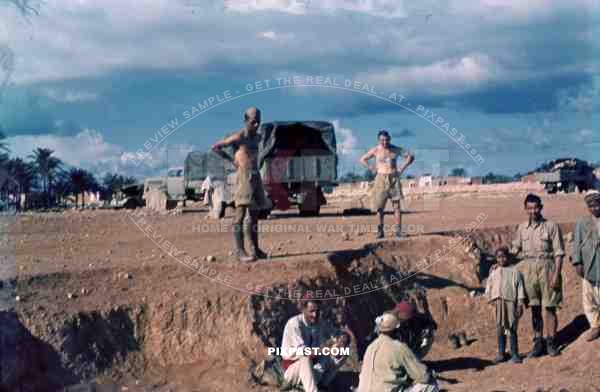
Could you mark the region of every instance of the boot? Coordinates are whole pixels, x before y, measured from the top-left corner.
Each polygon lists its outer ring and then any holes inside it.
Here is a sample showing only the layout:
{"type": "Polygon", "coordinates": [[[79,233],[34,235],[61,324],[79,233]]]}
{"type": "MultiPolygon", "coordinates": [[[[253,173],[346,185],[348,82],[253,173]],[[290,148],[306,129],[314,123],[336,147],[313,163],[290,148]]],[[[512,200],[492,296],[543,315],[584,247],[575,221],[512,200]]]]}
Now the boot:
{"type": "Polygon", "coordinates": [[[586,337],[586,341],[590,342],[600,338],[600,328],[592,328],[587,338],[586,337]]]}
{"type": "Polygon", "coordinates": [[[517,334],[514,331],[510,333],[510,340],[511,362],[514,363],[522,363],[522,360],[519,353],[518,344],[518,338],[517,334]]]}
{"type": "Polygon", "coordinates": [[[465,331],[462,331],[458,333],[458,335],[461,345],[465,347],[470,345],[468,344],[470,344],[465,331]]]}
{"type": "Polygon", "coordinates": [[[248,219],[248,220],[244,222],[244,234],[249,237],[251,244],[251,256],[254,262],[257,259],[266,259],[267,257],[266,253],[261,250],[258,245],[258,228],[256,224],[256,220],[252,219],[248,219]]]}
{"type": "Polygon", "coordinates": [[[250,256],[245,252],[244,245],[244,234],[242,228],[240,224],[233,224],[233,228],[235,243],[235,255],[239,261],[243,262],[247,262],[252,261],[250,256]]]}
{"type": "Polygon", "coordinates": [[[494,361],[494,363],[498,364],[506,361],[506,336],[503,331],[500,333],[498,333],[498,354],[494,361]]]}
{"type": "Polygon", "coordinates": [[[532,352],[529,353],[528,357],[531,358],[535,358],[540,357],[545,354],[544,353],[545,343],[543,338],[541,337],[538,337],[534,338],[534,344],[532,352]]]}
{"type": "Polygon", "coordinates": [[[404,236],[401,230],[401,226],[399,225],[394,225],[394,234],[396,238],[403,238],[404,236]]]}
{"type": "Polygon", "coordinates": [[[377,230],[376,239],[380,239],[384,238],[384,228],[383,224],[379,224],[377,227],[377,230]]]}
{"type": "Polygon", "coordinates": [[[455,334],[451,334],[448,338],[451,348],[455,349],[453,350],[458,350],[460,347],[460,342],[459,337],[455,334]]]}
{"type": "Polygon", "coordinates": [[[560,353],[556,345],[555,338],[556,337],[548,337],[546,340],[547,346],[547,350],[548,354],[552,357],[557,357],[560,353]]]}

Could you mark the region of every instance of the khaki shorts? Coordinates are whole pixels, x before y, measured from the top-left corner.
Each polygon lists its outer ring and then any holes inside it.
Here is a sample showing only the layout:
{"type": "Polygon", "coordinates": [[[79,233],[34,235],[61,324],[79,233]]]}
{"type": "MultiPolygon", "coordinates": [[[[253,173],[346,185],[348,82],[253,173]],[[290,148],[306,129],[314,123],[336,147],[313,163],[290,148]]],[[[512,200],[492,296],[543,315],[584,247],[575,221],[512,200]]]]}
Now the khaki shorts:
{"type": "Polygon", "coordinates": [[[236,174],[236,183],[234,201],[236,206],[247,206],[252,209],[267,209],[271,207],[271,205],[267,199],[265,190],[259,173],[255,170],[245,170],[239,169],[236,174]]]}
{"type": "Polygon", "coordinates": [[[559,307],[563,300],[562,287],[562,275],[559,281],[559,289],[552,289],[549,287],[551,275],[555,270],[555,264],[554,260],[548,259],[524,259],[517,266],[518,270],[523,274],[525,289],[528,299],[529,306],[542,306],[546,308],[552,308],[559,307]]]}
{"type": "Polygon", "coordinates": [[[391,199],[393,203],[399,203],[403,197],[400,176],[395,173],[393,174],[378,174],[375,178],[372,193],[372,210],[381,210],[385,209],[388,199],[391,199]]]}

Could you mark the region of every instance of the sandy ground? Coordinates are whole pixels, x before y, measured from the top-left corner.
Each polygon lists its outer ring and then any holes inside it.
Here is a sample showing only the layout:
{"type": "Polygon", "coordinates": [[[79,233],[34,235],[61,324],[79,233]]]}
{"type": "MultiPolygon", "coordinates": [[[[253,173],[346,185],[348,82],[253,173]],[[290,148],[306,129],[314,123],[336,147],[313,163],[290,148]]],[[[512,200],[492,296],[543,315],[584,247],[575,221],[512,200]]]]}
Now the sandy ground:
{"type": "MultiPolygon", "coordinates": [[[[261,247],[271,254],[271,259],[246,266],[236,262],[230,255],[232,249],[230,216],[221,221],[210,220],[202,210],[167,216],[140,210],[130,214],[120,211],[91,211],[22,215],[11,225],[8,252],[16,255],[14,268],[4,265],[3,274],[10,274],[13,269],[18,275],[20,301],[15,305],[25,325],[37,336],[42,336],[40,320],[59,314],[96,310],[179,297],[208,296],[235,300],[251,287],[291,279],[305,268],[318,269],[329,252],[359,248],[374,240],[374,233],[369,230],[375,222],[373,216],[341,216],[342,210],[354,205],[327,205],[319,218],[299,218],[295,212],[277,213],[262,223],[261,247]],[[206,261],[215,272],[211,280],[194,272],[173,257],[173,252],[181,262],[187,256],[191,260],[206,261]]],[[[491,366],[490,360],[495,356],[495,342],[491,309],[480,299],[470,298],[468,289],[451,286],[430,289],[429,295],[435,315],[441,297],[454,303],[453,327],[442,327],[433,350],[427,358],[428,363],[440,373],[444,389],[451,391],[534,391],[540,386],[545,391],[600,391],[600,343],[586,344],[581,334],[580,286],[568,265],[565,272],[566,300],[560,317],[561,327],[570,326],[576,333],[560,357],[526,361],[523,365],[491,366]],[[457,351],[450,349],[444,337],[450,329],[465,329],[473,340],[472,344],[457,351]]],[[[405,206],[404,225],[415,241],[423,236],[476,225],[478,230],[515,225],[524,219],[522,204],[524,193],[509,194],[458,195],[414,201],[405,206]]],[[[161,373],[161,385],[170,389],[188,391],[261,389],[250,384],[241,369],[214,359],[176,367],[161,373]]],[[[586,211],[581,195],[558,195],[545,197],[545,216],[560,223],[571,224],[586,211]]],[[[530,349],[528,317],[523,320],[522,352],[530,349]]],[[[124,370],[119,382],[136,391],[135,381],[124,370]]],[[[448,279],[451,271],[440,267],[427,272],[448,279]]],[[[385,217],[391,223],[392,215],[385,217]]]]}

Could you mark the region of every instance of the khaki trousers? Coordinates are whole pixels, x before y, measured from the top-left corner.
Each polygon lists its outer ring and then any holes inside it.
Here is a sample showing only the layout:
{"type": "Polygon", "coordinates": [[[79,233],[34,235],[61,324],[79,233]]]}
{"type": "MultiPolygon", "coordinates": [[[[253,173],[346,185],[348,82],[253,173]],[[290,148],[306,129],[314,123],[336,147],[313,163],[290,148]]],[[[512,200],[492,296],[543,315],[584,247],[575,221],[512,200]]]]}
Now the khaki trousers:
{"type": "Polygon", "coordinates": [[[584,312],[590,324],[591,328],[600,328],[600,284],[596,283],[595,285],[591,283],[586,279],[582,279],[583,295],[583,306],[584,312]]]}

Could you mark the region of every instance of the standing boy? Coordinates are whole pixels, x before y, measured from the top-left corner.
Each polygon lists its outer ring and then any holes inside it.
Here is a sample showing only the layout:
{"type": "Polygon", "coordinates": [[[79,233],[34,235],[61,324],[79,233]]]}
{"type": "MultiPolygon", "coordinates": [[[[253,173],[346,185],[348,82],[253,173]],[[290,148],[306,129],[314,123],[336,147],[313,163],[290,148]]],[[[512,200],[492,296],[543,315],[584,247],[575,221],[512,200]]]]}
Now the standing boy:
{"type": "Polygon", "coordinates": [[[496,252],[496,259],[498,267],[492,270],[489,277],[488,277],[485,294],[488,300],[495,305],[497,334],[498,342],[498,355],[495,362],[500,363],[506,361],[506,334],[508,331],[509,336],[511,356],[511,362],[516,363],[521,363],[522,361],[519,355],[517,329],[518,331],[518,319],[523,315],[523,304],[526,298],[525,293],[523,277],[521,273],[515,268],[511,264],[509,260],[509,251],[507,247],[501,247],[496,252]]]}

